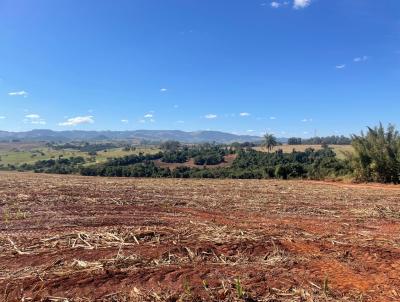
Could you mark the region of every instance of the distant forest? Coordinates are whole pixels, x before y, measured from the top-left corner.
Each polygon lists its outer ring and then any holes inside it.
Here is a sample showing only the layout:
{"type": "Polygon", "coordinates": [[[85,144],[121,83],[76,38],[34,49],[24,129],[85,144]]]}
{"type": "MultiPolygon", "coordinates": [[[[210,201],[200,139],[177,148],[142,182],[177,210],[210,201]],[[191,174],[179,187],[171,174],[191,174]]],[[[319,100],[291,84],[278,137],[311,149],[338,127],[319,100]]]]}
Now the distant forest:
{"type": "Polygon", "coordinates": [[[307,139],[298,138],[296,137],[292,137],[288,139],[288,144],[291,145],[351,145],[352,139],[344,136],[328,136],[326,137],[315,137],[307,139]]]}

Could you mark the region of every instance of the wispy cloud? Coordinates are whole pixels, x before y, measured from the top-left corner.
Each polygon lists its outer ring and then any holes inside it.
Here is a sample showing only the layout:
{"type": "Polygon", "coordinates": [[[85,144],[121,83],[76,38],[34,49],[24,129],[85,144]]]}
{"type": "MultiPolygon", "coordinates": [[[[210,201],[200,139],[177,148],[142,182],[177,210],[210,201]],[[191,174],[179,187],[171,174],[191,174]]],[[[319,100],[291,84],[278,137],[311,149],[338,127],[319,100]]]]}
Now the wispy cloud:
{"type": "Polygon", "coordinates": [[[277,8],[283,7],[284,6],[288,6],[290,4],[289,1],[277,2],[279,1],[272,1],[270,4],[271,7],[276,9],[277,8]]]}
{"type": "Polygon", "coordinates": [[[38,125],[45,125],[46,123],[46,121],[39,116],[41,115],[35,114],[28,114],[26,115],[25,116],[24,123],[28,123],[38,125]]]}
{"type": "MultiPolygon", "coordinates": [[[[288,1],[276,0],[278,1],[273,1],[269,3],[269,6],[274,9],[277,9],[282,7],[291,5],[291,3],[293,3],[292,7],[297,10],[300,9],[308,7],[311,4],[312,0],[298,0],[288,1]]],[[[268,5],[266,4],[268,3],[264,2],[260,4],[264,7],[268,5]]]]}
{"type": "Polygon", "coordinates": [[[127,119],[121,119],[121,122],[125,124],[129,123],[129,120],[127,119]]]}
{"type": "Polygon", "coordinates": [[[370,58],[367,56],[363,56],[361,57],[357,57],[352,60],[357,63],[361,62],[365,62],[370,58]]]}
{"type": "Polygon", "coordinates": [[[60,126],[76,126],[82,124],[93,124],[94,122],[94,117],[92,116],[78,116],[76,117],[70,118],[65,121],[58,124],[60,126]]]}
{"type": "Polygon", "coordinates": [[[182,120],[179,120],[175,122],[178,124],[182,124],[186,123],[182,120]]]}
{"type": "Polygon", "coordinates": [[[270,3],[270,6],[274,8],[279,8],[281,5],[281,3],[274,1],[270,3]]]}
{"type": "Polygon", "coordinates": [[[27,97],[28,95],[28,93],[26,91],[22,90],[23,91],[19,91],[9,92],[8,95],[11,96],[20,96],[27,97]]]}
{"type": "Polygon", "coordinates": [[[344,69],[346,66],[346,64],[342,64],[340,65],[336,65],[335,68],[338,69],[344,69]]]}
{"type": "Polygon", "coordinates": [[[6,119],[6,116],[0,116],[0,120],[5,119],[6,119]]]}
{"type": "Polygon", "coordinates": [[[313,121],[312,118],[305,118],[300,121],[306,123],[308,122],[312,122],[313,121]]]}
{"type": "Polygon", "coordinates": [[[273,116],[272,116],[268,119],[272,120],[276,120],[277,118],[273,116]]]}
{"type": "Polygon", "coordinates": [[[37,119],[41,117],[37,114],[29,114],[24,116],[27,118],[32,119],[37,119]]]}
{"type": "Polygon", "coordinates": [[[311,0],[294,0],[293,7],[295,9],[299,9],[307,7],[311,4],[311,0]]]}
{"type": "Polygon", "coordinates": [[[151,114],[152,110],[150,113],[145,114],[142,119],[141,119],[137,122],[142,123],[148,123],[146,122],[154,123],[156,122],[154,118],[154,114],[152,112],[151,114]]]}
{"type": "Polygon", "coordinates": [[[204,116],[206,119],[216,119],[218,116],[215,114],[208,114],[204,116]]]}
{"type": "Polygon", "coordinates": [[[241,112],[239,115],[242,117],[247,117],[251,115],[250,113],[246,112],[241,112]]]}
{"type": "Polygon", "coordinates": [[[162,88],[161,87],[160,92],[166,92],[169,90],[166,88],[162,88]]]}

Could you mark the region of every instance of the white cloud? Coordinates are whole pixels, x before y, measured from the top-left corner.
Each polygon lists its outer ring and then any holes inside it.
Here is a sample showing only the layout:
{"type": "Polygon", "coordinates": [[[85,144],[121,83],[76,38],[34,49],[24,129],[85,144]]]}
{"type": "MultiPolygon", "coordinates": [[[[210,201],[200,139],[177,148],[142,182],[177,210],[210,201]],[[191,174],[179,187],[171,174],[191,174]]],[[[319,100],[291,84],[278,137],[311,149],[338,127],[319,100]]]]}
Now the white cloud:
{"type": "Polygon", "coordinates": [[[46,121],[39,116],[41,115],[35,114],[27,114],[29,115],[25,115],[24,123],[27,123],[39,125],[45,125],[46,123],[46,121]]]}
{"type": "Polygon", "coordinates": [[[58,125],[61,126],[76,126],[82,124],[90,124],[94,123],[94,121],[93,116],[78,116],[76,117],[67,119],[67,121],[59,123],[58,125]]]}
{"type": "Polygon", "coordinates": [[[150,113],[145,114],[138,122],[143,124],[148,122],[153,123],[155,123],[156,122],[154,118],[154,114],[152,112],[154,111],[150,111],[150,113]]]}
{"type": "Polygon", "coordinates": [[[25,91],[23,90],[21,91],[9,92],[8,95],[11,96],[20,96],[27,97],[28,95],[29,94],[25,91]]]}
{"type": "Polygon", "coordinates": [[[7,118],[4,116],[0,116],[0,120],[5,119],[7,118]]]}
{"type": "Polygon", "coordinates": [[[250,130],[252,129],[246,131],[250,133],[252,133],[256,131],[254,130],[250,130]]]}
{"type": "Polygon", "coordinates": [[[272,116],[268,119],[272,120],[276,120],[277,118],[273,116],[272,116]]]}
{"type": "Polygon", "coordinates": [[[346,64],[343,64],[335,66],[336,69],[344,69],[346,66],[346,64]]]}
{"type": "Polygon", "coordinates": [[[24,116],[27,118],[30,119],[37,119],[41,117],[37,114],[29,114],[24,116]]]}
{"type": "Polygon", "coordinates": [[[304,8],[310,5],[311,4],[311,0],[294,0],[293,7],[295,9],[299,9],[304,8]]]}
{"type": "Polygon", "coordinates": [[[312,119],[310,118],[306,119],[308,118],[305,118],[300,121],[307,123],[305,122],[312,122],[312,119]]]}
{"type": "Polygon", "coordinates": [[[165,92],[169,89],[165,88],[162,88],[161,87],[160,92],[165,92]]]}
{"type": "Polygon", "coordinates": [[[251,115],[250,113],[246,112],[241,112],[239,115],[242,117],[247,117],[251,115]]]}
{"type": "Polygon", "coordinates": [[[368,60],[370,58],[367,56],[363,56],[361,57],[357,57],[352,60],[357,63],[360,62],[364,62],[368,60]]]}
{"type": "Polygon", "coordinates": [[[129,120],[125,119],[122,119],[121,122],[125,124],[129,123],[129,120]]]}
{"type": "MultiPolygon", "coordinates": [[[[279,2],[277,1],[273,1],[269,4],[272,8],[276,9],[284,6],[288,6],[290,4],[289,1],[282,1],[284,2],[280,1],[279,2]]],[[[260,5],[265,6],[267,5],[267,3],[263,3],[260,5]]]]}
{"type": "Polygon", "coordinates": [[[216,119],[218,116],[215,114],[208,114],[204,116],[206,119],[216,119]]]}
{"type": "Polygon", "coordinates": [[[278,8],[282,5],[278,2],[273,1],[273,2],[270,3],[270,6],[274,8],[278,8]]]}
{"type": "Polygon", "coordinates": [[[186,123],[182,120],[178,120],[180,121],[176,121],[176,123],[181,124],[183,124],[186,123]]]}

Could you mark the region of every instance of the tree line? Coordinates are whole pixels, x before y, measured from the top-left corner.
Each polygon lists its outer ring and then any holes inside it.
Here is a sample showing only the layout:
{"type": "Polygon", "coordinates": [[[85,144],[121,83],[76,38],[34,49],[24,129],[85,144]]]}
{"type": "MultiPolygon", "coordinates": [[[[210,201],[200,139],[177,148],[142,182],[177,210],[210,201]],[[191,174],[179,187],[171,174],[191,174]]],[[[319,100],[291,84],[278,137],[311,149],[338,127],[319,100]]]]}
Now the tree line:
{"type": "Polygon", "coordinates": [[[91,176],[159,177],[194,178],[270,178],[293,179],[299,178],[314,179],[321,179],[343,177],[352,177],[356,180],[363,182],[400,183],[400,136],[394,125],[389,125],[386,129],[381,123],[378,127],[368,127],[366,133],[351,136],[351,143],[355,152],[349,151],[345,153],[345,159],[339,159],[331,148],[326,144],[322,143],[323,147],[321,150],[307,149],[303,152],[284,153],[280,150],[272,152],[273,147],[279,144],[272,134],[265,134],[263,145],[269,152],[262,152],[254,150],[252,143],[225,145],[206,144],[198,145],[182,145],[178,142],[165,142],[160,146],[162,150],[155,154],[142,154],[111,158],[104,163],[90,164],[82,157],[63,158],[37,161],[33,164],[24,164],[17,166],[10,165],[1,169],[68,174],[75,173],[91,176]],[[182,166],[172,169],[158,166],[155,161],[159,160],[168,163],[176,163],[187,162],[192,157],[196,167],[182,166]],[[237,154],[231,166],[210,168],[209,166],[221,163],[227,154],[237,154]]]}
{"type": "Polygon", "coordinates": [[[291,178],[299,178],[322,179],[328,177],[336,177],[344,175],[350,172],[350,167],[346,161],[339,160],[334,152],[329,148],[325,148],[317,151],[311,148],[303,152],[284,153],[280,150],[272,153],[257,151],[251,148],[237,150],[237,156],[230,167],[205,168],[182,166],[173,169],[158,167],[153,160],[155,155],[151,157],[143,156],[135,156],[135,161],[117,160],[118,159],[111,160],[106,163],[83,167],[80,171],[81,175],[94,176],[146,177],[201,178],[247,178],[251,179],[274,178],[288,179],[291,178]]]}
{"type": "Polygon", "coordinates": [[[351,145],[352,141],[352,139],[348,137],[346,137],[342,135],[343,136],[335,136],[319,137],[315,137],[307,139],[305,139],[297,137],[292,137],[288,139],[288,144],[291,145],[351,145]]]}

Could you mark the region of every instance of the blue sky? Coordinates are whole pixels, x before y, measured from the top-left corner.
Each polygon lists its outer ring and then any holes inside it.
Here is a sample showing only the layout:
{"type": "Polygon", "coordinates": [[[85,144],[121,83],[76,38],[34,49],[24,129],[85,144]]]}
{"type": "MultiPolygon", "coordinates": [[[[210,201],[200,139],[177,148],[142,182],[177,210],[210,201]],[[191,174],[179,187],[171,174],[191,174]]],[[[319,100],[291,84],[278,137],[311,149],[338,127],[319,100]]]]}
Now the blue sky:
{"type": "Polygon", "coordinates": [[[272,132],[279,136],[303,136],[357,133],[367,125],[391,122],[400,125],[400,0],[289,0],[285,1],[243,0],[117,0],[0,0],[0,130],[18,131],[42,128],[59,130],[74,129],[117,130],[146,129],[218,130],[258,135],[266,131],[272,132]]]}

